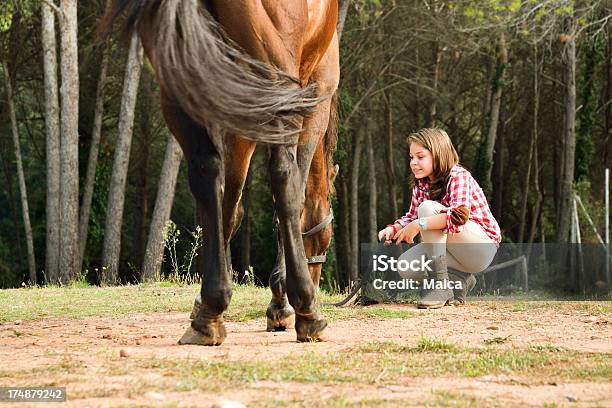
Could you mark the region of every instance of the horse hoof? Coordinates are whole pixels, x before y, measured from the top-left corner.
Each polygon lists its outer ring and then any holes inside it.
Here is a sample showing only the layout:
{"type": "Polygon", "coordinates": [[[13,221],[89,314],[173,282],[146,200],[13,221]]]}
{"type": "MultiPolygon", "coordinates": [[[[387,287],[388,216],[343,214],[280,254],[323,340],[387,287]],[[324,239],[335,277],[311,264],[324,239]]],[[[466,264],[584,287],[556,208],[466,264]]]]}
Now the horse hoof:
{"type": "Polygon", "coordinates": [[[293,309],[288,303],[285,307],[281,308],[276,305],[271,303],[268,308],[266,312],[267,320],[267,331],[283,331],[294,328],[295,324],[295,314],[293,309]]]}
{"type": "Polygon", "coordinates": [[[322,333],[327,326],[327,320],[322,317],[318,317],[312,320],[306,320],[298,318],[296,321],[295,326],[297,334],[297,342],[314,342],[323,340],[321,336],[322,333]]]}
{"type": "Polygon", "coordinates": [[[203,333],[189,326],[186,331],[178,342],[179,345],[192,345],[215,346],[221,345],[227,335],[223,323],[219,323],[214,327],[209,327],[208,333],[203,333]]]}
{"type": "Polygon", "coordinates": [[[289,329],[293,329],[295,326],[295,316],[296,315],[292,314],[283,319],[279,319],[275,320],[267,318],[267,326],[266,331],[270,332],[275,331],[284,331],[289,329]]]}

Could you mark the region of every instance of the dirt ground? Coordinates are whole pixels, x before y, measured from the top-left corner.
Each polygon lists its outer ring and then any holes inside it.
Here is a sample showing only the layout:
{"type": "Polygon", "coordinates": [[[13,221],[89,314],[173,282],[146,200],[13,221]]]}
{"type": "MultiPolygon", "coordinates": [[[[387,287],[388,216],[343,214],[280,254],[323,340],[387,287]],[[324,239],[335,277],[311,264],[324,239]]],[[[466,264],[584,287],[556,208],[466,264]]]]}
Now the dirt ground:
{"type": "Polygon", "coordinates": [[[450,375],[419,377],[408,372],[391,382],[352,383],[281,381],[256,378],[227,387],[205,387],[186,384],[179,372],[158,365],[154,369],[141,363],[149,360],[162,361],[267,362],[307,353],[339,354],[368,342],[391,342],[403,345],[414,345],[424,336],[469,348],[481,348],[493,342],[503,349],[525,350],[535,346],[556,347],[560,350],[601,354],[609,366],[612,349],[612,315],[606,311],[595,313],[589,311],[588,302],[561,302],[553,307],[539,306],[537,302],[529,302],[519,307],[496,307],[487,302],[472,302],[462,307],[448,307],[438,310],[419,310],[409,305],[385,305],[391,311],[398,309],[414,312],[409,318],[390,318],[368,317],[332,321],[325,333],[326,342],[302,344],[295,342],[295,331],[267,333],[263,318],[226,323],[228,337],[220,347],[180,346],[176,343],[188,324],[186,313],[146,313],[104,318],[66,319],[55,318],[42,321],[15,321],[0,324],[0,385],[22,386],[51,385],[67,387],[68,402],[64,405],[79,407],[136,405],[149,406],[211,406],[221,398],[238,401],[248,406],[280,406],[292,404],[299,406],[402,406],[406,405],[455,406],[497,405],[502,406],[612,406],[612,384],[609,378],[586,379],[554,378],[543,383],[524,375],[502,374],[481,376],[474,378],[450,375]]]}

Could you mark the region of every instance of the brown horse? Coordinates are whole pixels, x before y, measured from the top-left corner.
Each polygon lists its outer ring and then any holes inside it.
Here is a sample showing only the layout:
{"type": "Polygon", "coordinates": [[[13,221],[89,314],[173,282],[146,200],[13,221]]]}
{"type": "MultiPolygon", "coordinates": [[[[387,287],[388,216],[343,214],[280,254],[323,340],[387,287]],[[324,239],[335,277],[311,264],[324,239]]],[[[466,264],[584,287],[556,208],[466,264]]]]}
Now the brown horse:
{"type": "Polygon", "coordinates": [[[101,27],[104,31],[127,9],[125,28],[127,34],[137,32],[154,69],[161,89],[162,110],[168,126],[180,144],[188,163],[190,187],[197,203],[205,244],[198,257],[198,268],[202,278],[201,305],[179,344],[220,345],[226,336],[222,316],[231,299],[231,277],[226,256],[227,246],[240,221],[238,206],[255,144],[259,142],[270,145],[269,168],[279,229],[280,251],[276,270],[271,279],[273,297],[267,312],[269,329],[282,329],[289,326],[294,312],[297,337],[299,341],[318,339],[327,323],[317,310],[315,296],[321,270],[320,255],[326,251],[331,239],[329,194],[334,176],[330,155],[335,145],[335,133],[329,130],[332,98],[339,82],[339,53],[336,32],[337,0],[114,0],[101,27]],[[312,229],[303,238],[301,228],[312,229]]]}

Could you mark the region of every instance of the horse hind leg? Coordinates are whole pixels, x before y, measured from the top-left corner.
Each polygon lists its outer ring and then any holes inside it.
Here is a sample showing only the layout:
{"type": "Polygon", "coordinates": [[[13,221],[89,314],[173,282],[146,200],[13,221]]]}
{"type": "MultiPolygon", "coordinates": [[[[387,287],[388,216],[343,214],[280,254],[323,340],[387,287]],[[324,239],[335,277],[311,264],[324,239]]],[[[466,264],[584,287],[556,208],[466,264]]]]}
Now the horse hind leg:
{"type": "Polygon", "coordinates": [[[181,145],[188,163],[188,171],[190,188],[196,201],[200,224],[203,229],[203,245],[199,250],[197,261],[198,271],[202,279],[201,296],[202,304],[187,330],[180,340],[178,344],[220,345],[226,337],[226,331],[223,322],[223,313],[227,308],[231,299],[231,279],[229,275],[223,243],[223,234],[221,220],[222,213],[223,175],[224,160],[220,151],[223,147],[212,139],[219,135],[209,135],[205,128],[197,124],[186,114],[175,105],[162,97],[162,108],[167,124],[181,145]]]}
{"type": "Polygon", "coordinates": [[[322,332],[327,325],[327,321],[320,315],[316,307],[315,297],[316,291],[308,270],[301,234],[299,215],[303,204],[303,197],[301,193],[301,181],[296,156],[298,147],[294,146],[275,146],[271,148],[271,154],[269,166],[273,192],[275,199],[275,207],[279,220],[280,235],[285,254],[285,260],[287,275],[286,286],[289,302],[295,311],[295,327],[298,341],[318,340],[322,332]]]}

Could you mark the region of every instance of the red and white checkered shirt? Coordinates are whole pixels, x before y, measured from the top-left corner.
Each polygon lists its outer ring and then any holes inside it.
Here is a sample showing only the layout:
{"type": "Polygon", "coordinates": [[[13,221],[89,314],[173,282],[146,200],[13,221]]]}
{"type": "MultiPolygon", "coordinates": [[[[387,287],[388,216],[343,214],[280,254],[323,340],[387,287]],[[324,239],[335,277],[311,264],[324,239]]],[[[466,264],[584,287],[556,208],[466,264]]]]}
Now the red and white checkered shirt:
{"type": "MultiPolygon", "coordinates": [[[[462,231],[463,225],[456,225],[451,222],[451,210],[462,205],[469,209],[469,219],[481,226],[488,236],[497,244],[501,241],[501,234],[499,226],[492,214],[490,210],[485,196],[481,188],[472,176],[469,171],[456,164],[451,170],[448,184],[446,189],[446,193],[440,203],[446,207],[447,220],[447,224],[443,231],[454,234],[462,231]]],[[[429,186],[429,179],[419,179],[412,191],[412,199],[410,209],[406,214],[395,222],[404,226],[417,218],[417,209],[422,202],[430,199],[429,186]]]]}

